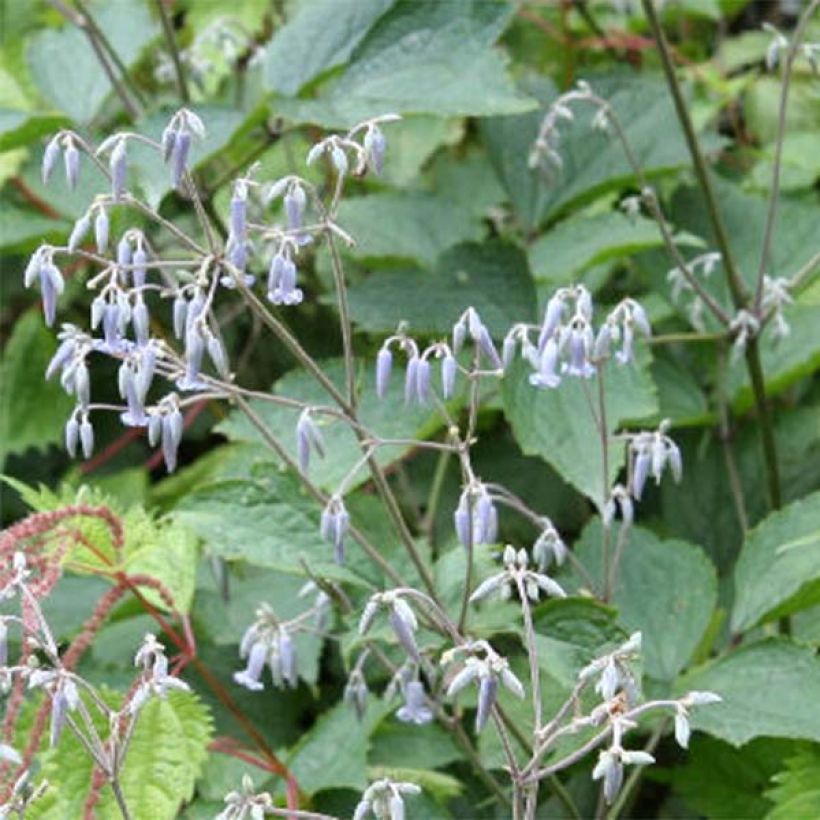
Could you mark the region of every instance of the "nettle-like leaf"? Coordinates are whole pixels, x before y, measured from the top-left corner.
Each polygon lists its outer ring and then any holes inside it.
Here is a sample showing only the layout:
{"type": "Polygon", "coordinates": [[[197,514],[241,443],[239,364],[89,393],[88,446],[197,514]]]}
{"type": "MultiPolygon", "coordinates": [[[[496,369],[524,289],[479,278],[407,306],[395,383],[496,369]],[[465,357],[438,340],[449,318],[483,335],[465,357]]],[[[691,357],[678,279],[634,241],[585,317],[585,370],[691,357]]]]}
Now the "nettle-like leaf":
{"type": "MultiPolygon", "coordinates": [[[[122,520],[124,532],[122,561],[118,562],[110,531],[100,519],[79,516],[70,523],[92,544],[93,550],[80,543],[73,544],[62,561],[65,568],[79,574],[100,574],[106,577],[113,571],[147,575],[161,581],[173,597],[177,612],[188,612],[193,598],[198,555],[197,544],[194,534],[167,518],[157,518],[140,506],[124,506],[97,488],[82,486],[78,489],[65,484],[56,492],[42,486],[35,489],[5,475],[2,479],[19,492],[24,502],[36,512],[44,512],[75,504],[107,507],[122,520]]],[[[152,588],[142,588],[141,593],[153,605],[167,611],[168,604],[152,588]]]]}
{"type": "Polygon", "coordinates": [[[478,311],[483,322],[494,336],[501,337],[515,322],[533,322],[536,300],[535,293],[525,255],[513,245],[500,242],[464,243],[450,248],[439,256],[434,272],[401,270],[380,272],[350,289],[350,306],[352,319],[363,330],[382,333],[392,333],[401,321],[407,322],[410,333],[434,333],[449,337],[452,327],[467,307],[472,306],[478,311]]]}
{"type": "MultiPolygon", "coordinates": [[[[600,435],[593,412],[597,414],[597,378],[588,380],[565,376],[558,388],[538,390],[529,383],[530,367],[518,361],[503,380],[502,393],[506,416],[524,453],[540,456],[551,464],[563,478],[591,499],[599,508],[603,509],[603,449],[600,445],[600,435]]],[[[624,366],[613,363],[606,367],[604,378],[608,428],[610,436],[621,422],[656,416],[658,409],[656,392],[649,373],[649,352],[639,347],[636,363],[624,366]]],[[[622,443],[609,443],[609,486],[625,462],[624,447],[622,443]]]]}
{"type": "Polygon", "coordinates": [[[784,509],[771,514],[747,535],[734,572],[735,595],[732,616],[732,629],[736,632],[744,631],[760,623],[768,622],[820,602],[820,493],[815,493],[795,502],[784,509]]]}
{"type": "Polygon", "coordinates": [[[816,707],[820,694],[820,661],[813,649],[795,644],[785,639],[767,639],[743,646],[689,673],[680,680],[676,687],[680,691],[701,690],[717,692],[724,701],[694,713],[691,725],[738,746],[756,737],[769,736],[820,741],[820,715],[816,707]]]}
{"type": "MultiPolygon", "coordinates": [[[[679,540],[663,540],[648,530],[637,526],[632,529],[620,564],[612,601],[618,612],[618,622],[629,632],[642,631],[642,657],[645,672],[651,677],[671,682],[690,660],[710,622],[717,600],[717,580],[715,568],[704,551],[695,545],[679,540]]],[[[587,526],[575,548],[578,558],[595,579],[601,579],[603,530],[597,518],[587,526]]],[[[617,527],[612,536],[610,549],[614,549],[617,538],[617,527]]]]}
{"type": "MultiPolygon", "coordinates": [[[[170,692],[165,700],[153,699],[146,704],[139,716],[120,779],[123,793],[132,817],[166,819],[177,817],[181,806],[193,796],[195,783],[208,753],[207,749],[213,731],[210,713],[194,694],[184,692],[170,692]]],[[[39,776],[50,783],[45,795],[27,810],[26,817],[45,819],[81,816],[91,782],[92,760],[73,734],[66,730],[55,748],[43,750],[39,758],[41,765],[39,776]]],[[[120,817],[111,789],[105,785],[97,809],[97,817],[120,817]]],[[[108,692],[105,699],[115,705],[121,700],[121,696],[108,692]]],[[[104,734],[108,727],[100,726],[104,734]]]]}
{"type": "Polygon", "coordinates": [[[17,321],[5,348],[0,369],[0,466],[9,453],[21,454],[30,447],[42,448],[47,445],[57,443],[61,438],[65,421],[74,403],[56,382],[44,382],[43,375],[56,345],[52,334],[46,329],[38,312],[31,309],[17,321]]]}
{"type": "MultiPolygon", "coordinates": [[[[288,118],[334,127],[351,125],[379,111],[463,116],[514,113],[530,110],[536,102],[518,90],[506,74],[504,59],[492,47],[512,16],[513,8],[506,3],[487,3],[470,0],[460,3],[441,3],[435,0],[396,3],[371,29],[353,52],[349,64],[340,76],[331,79],[314,100],[277,100],[277,109],[288,118]]],[[[369,16],[364,13],[362,22],[351,19],[352,25],[367,25],[369,16]]],[[[352,39],[358,38],[359,31],[353,30],[352,39]]],[[[333,59],[341,55],[337,45],[333,59]]]]}
{"type": "Polygon", "coordinates": [[[820,750],[815,746],[805,745],[793,756],[786,760],[786,768],[772,777],[775,784],[765,795],[776,804],[766,816],[767,820],[793,820],[793,818],[814,817],[820,815],[820,750]]]}

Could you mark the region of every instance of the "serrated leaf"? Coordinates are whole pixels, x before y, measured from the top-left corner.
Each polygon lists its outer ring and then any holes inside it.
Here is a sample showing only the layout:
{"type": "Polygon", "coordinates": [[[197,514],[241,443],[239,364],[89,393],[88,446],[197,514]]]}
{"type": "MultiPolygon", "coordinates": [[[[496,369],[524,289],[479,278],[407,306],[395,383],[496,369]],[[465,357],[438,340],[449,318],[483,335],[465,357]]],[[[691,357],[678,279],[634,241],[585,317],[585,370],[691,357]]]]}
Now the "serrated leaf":
{"type": "MultiPolygon", "coordinates": [[[[523,452],[528,455],[539,455],[556,469],[562,477],[592,500],[599,508],[603,509],[603,453],[597,424],[592,414],[591,406],[597,407],[597,385],[595,381],[565,376],[557,389],[539,390],[527,381],[532,368],[519,361],[503,379],[502,393],[505,412],[523,452]]],[[[622,367],[613,363],[605,371],[605,393],[607,408],[607,421],[610,435],[622,420],[644,418],[656,414],[658,409],[654,386],[649,375],[649,354],[640,347],[637,363],[622,367]]],[[[622,443],[609,445],[609,484],[614,479],[624,462],[624,449],[622,443]]]]}
{"type": "MultiPolygon", "coordinates": [[[[535,280],[557,287],[573,283],[584,270],[598,264],[662,245],[663,241],[657,223],[653,220],[642,217],[633,219],[617,211],[610,211],[589,216],[585,215],[572,216],[560,222],[541,235],[530,247],[528,256],[535,280]]],[[[697,237],[685,236],[678,237],[678,244],[697,245],[701,244],[697,237]]]]}
{"type": "Polygon", "coordinates": [[[339,211],[339,224],[356,239],[357,245],[349,253],[364,258],[392,258],[414,260],[429,268],[433,267],[440,253],[459,242],[480,239],[483,231],[479,221],[468,210],[454,208],[452,202],[443,196],[420,191],[404,191],[400,193],[386,192],[350,199],[343,202],[339,211]]]}
{"type": "Polygon", "coordinates": [[[324,72],[345,63],[376,21],[393,4],[394,0],[320,0],[297,7],[294,16],[277,31],[266,48],[264,71],[267,87],[284,95],[295,95],[305,85],[324,72]]]}
{"type": "Polygon", "coordinates": [[[16,323],[6,346],[0,368],[0,453],[0,466],[9,453],[22,453],[30,447],[39,448],[62,441],[65,422],[74,404],[56,381],[46,382],[44,374],[49,361],[56,347],[56,342],[51,331],[46,328],[39,311],[29,310],[16,323]]]}
{"type": "Polygon", "coordinates": [[[438,259],[435,272],[417,271],[383,271],[371,276],[361,283],[350,288],[349,295],[352,320],[360,327],[370,332],[387,333],[394,331],[400,322],[406,322],[410,333],[437,333],[449,336],[453,326],[468,306],[474,307],[493,335],[501,336],[516,322],[532,322],[535,317],[536,296],[525,255],[513,245],[499,242],[465,243],[446,250],[438,259]]]}
{"type": "MultiPolygon", "coordinates": [[[[96,574],[108,578],[112,571],[125,571],[132,575],[143,574],[160,580],[171,594],[178,612],[188,612],[193,596],[198,554],[194,536],[168,518],[157,518],[139,506],[125,507],[97,487],[61,485],[57,491],[41,486],[35,489],[9,476],[2,476],[2,480],[18,491],[25,503],[37,512],[53,511],[74,504],[106,507],[120,519],[123,527],[123,545],[120,560],[117,555],[109,528],[98,518],[78,516],[71,523],[94,548],[90,550],[78,541],[63,556],[62,566],[79,574],[96,574]]],[[[169,606],[152,588],[141,588],[141,593],[155,606],[165,611],[169,606]]]]}
{"type": "Polygon", "coordinates": [[[770,621],[820,602],[820,502],[820,493],[815,493],[771,514],[747,535],[734,572],[735,597],[731,623],[733,631],[740,632],[760,623],[770,621]]]}
{"type": "Polygon", "coordinates": [[[520,112],[531,109],[536,103],[516,89],[506,74],[504,59],[491,47],[510,18],[512,7],[505,3],[485,3],[468,0],[458,4],[440,3],[435,0],[414,0],[398,3],[379,19],[355,51],[347,69],[325,88],[317,99],[300,101],[280,100],[277,106],[282,115],[298,121],[306,121],[328,126],[348,126],[381,112],[434,114],[444,116],[462,116],[520,112]]]}
{"type": "MultiPolygon", "coordinates": [[[[212,733],[210,713],[192,693],[171,692],[165,700],[151,699],[139,715],[120,777],[121,785],[131,816],[171,820],[176,817],[182,804],[193,796],[195,782],[205,758],[212,733]]],[[[91,759],[71,732],[65,731],[58,746],[44,751],[41,757],[42,768],[39,774],[50,783],[43,799],[34,802],[26,813],[26,817],[51,819],[82,816],[84,803],[91,781],[91,759]]],[[[121,816],[109,787],[103,787],[96,815],[103,818],[115,818],[121,816]]]]}
{"type": "MultiPolygon", "coordinates": [[[[645,672],[653,678],[670,682],[687,665],[707,628],[717,601],[717,579],[714,566],[703,550],[696,546],[680,540],[662,540],[648,530],[637,526],[631,530],[620,564],[611,603],[618,609],[618,621],[628,632],[641,631],[643,636],[642,660],[645,672]]],[[[602,571],[602,526],[596,518],[584,531],[575,548],[576,555],[589,573],[600,582],[602,571]]],[[[612,544],[616,544],[617,532],[612,533],[612,544]]]]}
{"type": "MultiPolygon", "coordinates": [[[[90,121],[113,89],[85,34],[80,28],[67,23],[62,28],[41,30],[32,37],[28,49],[28,63],[33,77],[44,97],[75,120],[82,123],[90,121]]],[[[159,32],[159,25],[152,17],[146,5],[138,0],[121,0],[116,4],[100,5],[94,9],[95,20],[126,67],[135,63],[142,51],[159,32]]]]}
{"type": "Polygon", "coordinates": [[[692,690],[716,692],[724,701],[693,711],[692,726],[738,746],[756,737],[769,736],[820,741],[820,714],[816,708],[820,693],[820,661],[813,649],[796,645],[785,639],[768,639],[744,646],[686,675],[676,687],[681,693],[692,690]]]}
{"type": "Polygon", "coordinates": [[[786,768],[772,777],[775,784],[765,795],[776,804],[766,816],[766,820],[795,820],[795,818],[810,818],[820,816],[820,752],[816,747],[806,746],[786,761],[786,768]]]}
{"type": "MultiPolygon", "coordinates": [[[[386,396],[381,400],[375,394],[375,378],[371,367],[360,371],[358,382],[360,386],[358,416],[360,423],[377,437],[383,439],[406,439],[426,438],[441,426],[441,422],[432,407],[405,405],[399,374],[395,374],[386,396]]],[[[312,454],[309,475],[323,489],[335,491],[362,455],[362,450],[349,426],[341,420],[316,414],[314,421],[324,438],[325,458],[312,454]]],[[[287,452],[295,459],[297,451],[295,429],[300,411],[253,399],[251,405],[273,435],[277,437],[287,452]]],[[[328,398],[322,387],[305,370],[293,370],[274,385],[274,392],[318,406],[327,406],[328,398]]],[[[236,411],[217,429],[234,441],[262,443],[258,433],[240,412],[236,411]]],[[[385,467],[400,459],[411,449],[410,445],[382,446],[375,453],[376,460],[385,467]]],[[[337,385],[343,384],[344,367],[340,360],[322,362],[323,372],[337,385]]],[[[365,465],[359,468],[345,485],[347,490],[353,490],[370,476],[365,465]]]]}
{"type": "Polygon", "coordinates": [[[303,791],[308,794],[331,788],[350,788],[361,792],[367,783],[367,754],[370,734],[392,708],[382,701],[371,698],[363,721],[359,723],[353,708],[341,702],[325,711],[289,754],[285,762],[303,791]]]}

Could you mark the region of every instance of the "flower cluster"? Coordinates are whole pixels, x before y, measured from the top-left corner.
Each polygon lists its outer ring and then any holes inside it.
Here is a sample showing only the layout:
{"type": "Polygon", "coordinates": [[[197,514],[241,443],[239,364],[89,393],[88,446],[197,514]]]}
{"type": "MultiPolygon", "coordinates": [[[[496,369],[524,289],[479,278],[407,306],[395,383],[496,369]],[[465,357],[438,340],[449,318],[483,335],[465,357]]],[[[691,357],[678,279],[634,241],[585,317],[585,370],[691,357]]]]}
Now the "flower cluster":
{"type": "Polygon", "coordinates": [[[470,601],[476,602],[497,591],[506,600],[520,586],[531,600],[538,601],[541,591],[553,597],[566,598],[566,593],[560,585],[546,574],[529,569],[529,556],[525,549],[517,550],[509,544],[504,549],[502,558],[504,570],[485,579],[471,594],[470,601]]]}
{"type": "Polygon", "coordinates": [[[629,436],[630,470],[629,488],[634,500],[640,500],[647,478],[651,475],[659,485],[664,470],[668,467],[675,481],[680,482],[682,475],[682,458],[679,448],[667,434],[670,420],[663,420],[655,432],[643,432],[629,436]]]}
{"type": "Polygon", "coordinates": [[[363,794],[354,811],[353,820],[363,820],[370,815],[379,820],[404,820],[405,810],[403,795],[415,795],[421,793],[421,788],[415,784],[407,782],[398,782],[385,778],[370,784],[363,794]]]}

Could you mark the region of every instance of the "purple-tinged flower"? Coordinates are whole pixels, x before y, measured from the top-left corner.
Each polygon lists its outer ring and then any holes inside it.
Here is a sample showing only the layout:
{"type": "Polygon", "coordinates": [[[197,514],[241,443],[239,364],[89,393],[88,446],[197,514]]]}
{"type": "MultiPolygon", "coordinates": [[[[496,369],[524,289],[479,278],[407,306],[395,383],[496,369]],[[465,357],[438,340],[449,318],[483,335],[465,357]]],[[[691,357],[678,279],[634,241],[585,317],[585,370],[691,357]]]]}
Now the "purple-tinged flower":
{"type": "Polygon", "coordinates": [[[138,346],[146,346],[149,340],[149,324],[150,320],[148,310],[142,298],[139,296],[132,312],[131,321],[134,329],[135,337],[138,346]]]}
{"type": "Polygon", "coordinates": [[[111,351],[118,349],[121,338],[120,323],[120,306],[114,302],[110,302],[105,305],[103,313],[102,322],[104,341],[106,348],[111,351]]]}
{"type": "Polygon", "coordinates": [[[330,151],[331,155],[331,161],[337,172],[341,176],[346,174],[349,166],[347,156],[344,150],[339,146],[334,144],[330,151]]]}
{"type": "Polygon", "coordinates": [[[104,207],[99,206],[94,226],[95,240],[98,254],[103,254],[107,251],[109,239],[109,221],[107,211],[104,207]]]}
{"type": "Polygon", "coordinates": [[[278,655],[282,676],[285,682],[292,688],[296,688],[298,684],[298,672],[297,657],[294,643],[292,638],[284,626],[281,625],[277,641],[278,655]]]}
{"type": "Polygon", "coordinates": [[[634,461],[631,486],[632,494],[636,500],[640,500],[647,477],[652,459],[651,454],[647,449],[641,449],[636,455],[634,461]]]}
{"type": "Polygon", "coordinates": [[[538,344],[539,353],[543,351],[546,344],[553,337],[561,322],[564,309],[563,292],[559,291],[549,300],[545,309],[544,319],[539,333],[538,344]]]}
{"type": "Polygon", "coordinates": [[[69,238],[68,245],[69,252],[75,252],[89,231],[90,225],[90,213],[86,213],[81,218],[76,221],[69,238]]]}
{"type": "Polygon", "coordinates": [[[247,185],[244,180],[239,179],[235,182],[232,198],[230,202],[230,222],[231,234],[240,244],[246,233],[247,205],[247,185]]]}
{"type": "Polygon", "coordinates": [[[177,339],[182,339],[185,330],[186,322],[186,317],[188,306],[188,302],[180,292],[173,301],[173,322],[174,334],[177,339]]]}
{"type": "Polygon", "coordinates": [[[634,334],[631,323],[628,322],[624,325],[622,337],[622,346],[620,350],[616,351],[615,357],[618,362],[623,365],[632,361],[634,357],[633,342],[634,344],[634,334]]]}
{"type": "MultiPolygon", "coordinates": [[[[296,266],[290,258],[283,256],[281,263],[276,264],[276,273],[278,273],[278,284],[268,292],[268,298],[275,305],[296,305],[301,303],[303,299],[303,291],[296,286],[296,266]]],[[[274,263],[272,263],[269,275],[269,285],[275,278],[274,263]]]]}
{"type": "Polygon", "coordinates": [[[334,545],[334,555],[336,563],[340,565],[344,563],[344,539],[349,528],[349,515],[341,498],[332,495],[322,513],[320,523],[320,532],[323,539],[334,545]]]}
{"type": "Polygon", "coordinates": [[[618,332],[608,320],[601,327],[595,339],[592,356],[597,361],[606,360],[609,356],[613,335],[613,331],[618,332]]]}
{"type": "Polygon", "coordinates": [[[301,228],[303,224],[303,216],[306,203],[306,196],[304,190],[298,183],[293,183],[289,188],[283,199],[284,206],[289,228],[292,230],[297,230],[301,228]]]}
{"type": "Polygon", "coordinates": [[[65,443],[66,449],[71,458],[75,458],[77,447],[79,440],[79,425],[73,412],[67,422],[65,428],[65,443]]]}
{"type": "Polygon", "coordinates": [[[83,415],[79,429],[79,433],[81,448],[83,453],[83,457],[87,460],[91,458],[94,448],[94,432],[87,413],[83,415]]]}
{"type": "Polygon", "coordinates": [[[493,367],[499,370],[503,370],[503,363],[496,349],[488,329],[482,324],[479,331],[478,336],[476,340],[480,350],[483,354],[490,362],[493,367]]]}
{"type": "Polygon", "coordinates": [[[186,170],[192,139],[190,132],[184,130],[177,133],[172,152],[172,180],[174,188],[179,188],[186,170]]]}
{"type": "Polygon", "coordinates": [[[70,136],[66,142],[64,153],[64,162],[67,182],[69,189],[74,190],[77,184],[79,175],[79,152],[70,136]]]}
{"type": "Polygon", "coordinates": [[[593,780],[603,779],[603,793],[607,804],[611,804],[615,799],[623,784],[623,767],[618,753],[611,750],[605,750],[600,752],[598,761],[593,770],[592,776],[593,780]]]}
{"type": "Polygon", "coordinates": [[[55,265],[49,260],[44,263],[40,269],[40,280],[44,314],[46,323],[49,327],[53,325],[56,317],[57,298],[63,291],[65,286],[63,277],[55,265]]]}
{"type": "Polygon", "coordinates": [[[44,151],[41,169],[41,176],[43,184],[47,184],[55,166],[60,153],[59,134],[50,140],[44,151]]]}
{"type": "Polygon", "coordinates": [[[234,673],[233,678],[235,682],[252,691],[260,691],[264,689],[264,685],[261,681],[261,677],[264,666],[268,658],[269,650],[266,644],[262,642],[258,642],[253,644],[249,652],[245,670],[234,673]]]}
{"type": "Polygon", "coordinates": [[[430,388],[431,368],[429,360],[424,357],[419,358],[416,370],[416,395],[417,399],[420,404],[426,404],[429,399],[430,388]]]}
{"type": "Polygon", "coordinates": [[[163,457],[166,465],[166,468],[169,473],[174,472],[177,464],[177,455],[183,432],[183,418],[178,407],[174,406],[172,410],[162,416],[161,431],[163,457]]]}
{"type": "Polygon", "coordinates": [[[120,201],[125,190],[127,167],[126,144],[125,138],[119,139],[111,152],[109,160],[109,166],[111,174],[112,196],[115,201],[120,201]]]}
{"type": "Polygon", "coordinates": [[[135,288],[140,289],[144,287],[146,278],[147,255],[141,241],[139,243],[133,255],[132,264],[132,281],[135,288]]]}
{"type": "Polygon", "coordinates": [[[368,689],[363,673],[358,669],[353,669],[347,681],[344,691],[343,698],[344,702],[350,705],[354,708],[357,718],[361,723],[366,713],[368,694],[368,689]]]}
{"type": "Polygon", "coordinates": [[[51,725],[50,730],[50,746],[55,746],[58,742],[62,732],[68,712],[76,709],[79,703],[79,696],[75,684],[70,679],[62,679],[52,694],[51,725]]]}
{"type": "Polygon", "coordinates": [[[48,252],[45,246],[41,246],[31,255],[24,272],[24,286],[29,289],[40,276],[44,261],[47,258],[48,252]]]}
{"type": "Polygon", "coordinates": [[[386,392],[392,368],[392,363],[393,357],[389,348],[385,345],[379,351],[377,355],[375,383],[376,383],[376,393],[379,398],[383,398],[386,392]]]}
{"type": "Polygon", "coordinates": [[[122,268],[130,266],[132,262],[132,249],[127,233],[121,239],[117,246],[116,256],[117,264],[122,268]]]}
{"type": "Polygon", "coordinates": [[[409,404],[418,397],[418,378],[417,376],[420,358],[414,351],[407,362],[405,377],[405,387],[404,389],[405,403],[409,404]]]}
{"type": "Polygon", "coordinates": [[[163,160],[166,164],[170,159],[175,147],[177,136],[177,129],[170,124],[163,130],[161,138],[161,149],[163,160]]]}
{"type": "Polygon", "coordinates": [[[430,704],[422,683],[416,680],[408,682],[405,686],[403,691],[404,705],[397,711],[396,716],[400,721],[420,725],[424,725],[431,722],[434,717],[430,704]]]}
{"type": "Polygon", "coordinates": [[[320,456],[324,458],[324,443],[320,431],[313,422],[311,412],[308,407],[300,415],[296,425],[296,433],[298,460],[301,471],[306,474],[308,470],[311,449],[315,449],[320,456]]]}
{"type": "Polygon", "coordinates": [[[368,163],[375,174],[380,175],[383,169],[384,158],[386,150],[386,140],[383,133],[376,124],[371,124],[367,129],[363,139],[363,145],[367,157],[368,163]]]}
{"type": "Polygon", "coordinates": [[[546,343],[540,356],[538,372],[530,374],[529,379],[529,383],[534,386],[542,388],[556,388],[560,383],[561,379],[557,372],[559,352],[558,345],[554,338],[549,338],[546,343]]]}
{"type": "Polygon", "coordinates": [[[475,727],[476,733],[480,733],[486,724],[496,700],[498,687],[498,681],[494,676],[487,674],[481,678],[479,686],[478,705],[476,716],[475,727]]]}
{"type": "MultiPolygon", "coordinates": [[[[180,390],[187,391],[199,389],[202,385],[199,377],[205,345],[202,334],[196,324],[188,327],[185,337],[185,349],[184,356],[186,368],[183,377],[176,383],[180,390]]],[[[190,305],[189,307],[189,318],[190,316],[190,305]]]]}
{"type": "Polygon", "coordinates": [[[392,600],[392,604],[389,619],[390,624],[397,638],[407,654],[416,662],[420,664],[420,657],[415,639],[414,633],[418,626],[415,615],[409,605],[401,598],[396,596],[392,600]]]}
{"type": "Polygon", "coordinates": [[[83,358],[76,362],[71,372],[72,382],[72,391],[81,407],[87,407],[90,401],[90,381],[88,368],[83,358]]]}
{"type": "Polygon", "coordinates": [[[441,367],[442,393],[445,400],[451,399],[454,393],[457,370],[457,363],[455,358],[448,350],[442,359],[441,367]]]}

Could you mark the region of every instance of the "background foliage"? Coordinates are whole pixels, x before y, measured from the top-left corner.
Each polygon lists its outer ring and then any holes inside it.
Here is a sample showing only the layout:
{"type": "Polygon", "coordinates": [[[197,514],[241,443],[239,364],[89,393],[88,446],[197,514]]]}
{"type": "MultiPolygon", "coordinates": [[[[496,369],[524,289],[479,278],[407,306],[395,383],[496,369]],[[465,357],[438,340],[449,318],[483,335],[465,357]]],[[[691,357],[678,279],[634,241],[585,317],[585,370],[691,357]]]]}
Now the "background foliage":
{"type": "MultiPolygon", "coordinates": [[[[761,348],[781,470],[783,509],[769,511],[756,418],[746,371],[719,340],[674,341],[692,331],[685,307],[673,300],[658,226],[646,217],[629,219],[616,205],[638,185],[619,145],[592,131],[583,115],[563,132],[564,171],[548,185],[526,163],[545,105],[582,77],[613,104],[640,163],[657,188],[685,258],[715,246],[656,52],[637,3],[475,0],[180,0],[167,4],[184,59],[192,105],[209,128],[192,161],[212,219],[224,227],[232,177],[256,160],[267,178],[302,172],[307,146],[321,134],[391,110],[404,116],[391,130],[384,176],[353,183],[338,220],[359,242],[346,255],[362,399],[361,420],[385,438],[440,438],[442,421],[427,408],[406,408],[395,393],[379,403],[373,393],[371,366],[379,341],[405,320],[416,337],[446,335],[464,308],[473,304],[496,337],[515,321],[537,321],[546,298],[559,286],[582,281],[604,305],[629,295],[643,300],[659,339],[607,384],[612,429],[648,428],[667,417],[684,456],[683,483],[648,487],[610,605],[579,597],[539,605],[535,613],[547,702],[560,704],[579,670],[603,644],[639,629],[644,633],[643,688],[657,697],[693,689],[719,691],[725,702],[698,715],[689,754],[677,750],[666,726],[652,727],[657,760],[623,808],[634,816],[805,817],[820,815],[820,459],[820,333],[820,289],[810,279],[787,311],[792,333],[777,345],[764,333],[761,348]]],[[[180,100],[156,6],[147,0],[103,0],[86,5],[128,72],[121,99],[103,72],[85,33],[53,5],[3,0],[0,60],[0,150],[3,355],[0,367],[0,449],[3,523],[82,498],[108,503],[126,521],[126,565],[163,580],[192,624],[200,657],[291,771],[306,799],[319,811],[349,814],[367,780],[386,770],[424,786],[407,810],[416,817],[492,816],[498,810],[451,737],[440,726],[408,727],[391,716],[396,705],[373,698],[361,725],[341,699],[351,642],[305,637],[299,648],[302,681],[294,692],[243,692],[231,682],[239,638],[262,601],[287,615],[309,571],[339,582],[356,600],[386,580],[361,554],[340,569],[318,534],[319,508],[235,409],[208,400],[188,411],[179,472],[169,478],[141,435],[102,425],[93,459],[72,464],[59,443],[71,401],[42,375],[56,344],[21,276],[28,255],[43,240],[62,242],[104,180],[87,164],[77,191],[39,181],[44,138],[69,125],[97,142],[118,126],[157,136],[180,100]]],[[[762,67],[771,36],[759,30],[764,20],[789,30],[802,3],[741,0],[669,0],[662,16],[705,149],[715,161],[719,201],[740,270],[753,283],[770,190],[780,83],[762,67]]],[[[505,484],[553,520],[594,576],[600,572],[599,533],[591,502],[600,502],[601,452],[589,444],[597,434],[578,383],[536,392],[517,366],[482,407],[475,458],[482,477],[505,484]]],[[[193,670],[185,674],[197,694],[152,704],[133,746],[125,786],[139,817],[212,817],[243,773],[281,798],[281,780],[210,744],[213,737],[243,737],[233,717],[193,670]]],[[[773,275],[790,277],[817,255],[820,85],[805,63],[796,63],[783,147],[782,196],[771,255],[773,275]]],[[[458,605],[464,561],[451,526],[460,484],[456,466],[409,447],[390,449],[382,461],[447,602],[458,605]]],[[[311,400],[315,383],[240,310],[231,310],[222,325],[240,384],[311,400]]],[[[329,259],[321,247],[301,269],[306,301],[284,318],[334,381],[343,381],[329,259]]],[[[154,623],[134,601],[117,607],[82,664],[85,677],[117,690],[128,685],[133,648],[154,623]]],[[[46,608],[65,640],[76,633],[106,584],[72,554],[46,608]]],[[[76,815],[89,779],[74,767],[78,752],[66,741],[40,760],[52,787],[36,816],[76,815]]],[[[362,470],[347,501],[352,519],[403,574],[416,578],[362,470]]],[[[190,213],[152,157],[134,152],[131,172],[142,195],[168,218],[190,223],[190,213]]],[[[315,484],[331,492],[359,455],[353,435],[341,425],[329,425],[315,484]]],[[[471,627],[519,649],[509,610],[483,607],[471,627]]],[[[60,319],[84,323],[87,303],[82,263],[71,267],[60,319]]],[[[596,812],[587,760],[561,778],[583,817],[596,812]]],[[[296,413],[261,403],[264,420],[294,454],[296,413]]],[[[517,518],[501,516],[502,541],[528,547],[536,535],[517,518]]],[[[721,304],[729,305],[723,278],[715,273],[705,285],[721,304]]],[[[94,391],[113,394],[114,370],[95,374],[94,391]]],[[[485,736],[479,750],[488,766],[500,763],[498,748],[485,736]]],[[[569,816],[554,796],[539,809],[543,817],[569,816]]],[[[584,585],[568,571],[558,580],[576,591],[584,585]]],[[[613,475],[624,466],[619,449],[609,462],[613,475]]],[[[806,40],[820,40],[816,15],[806,40]]]]}

